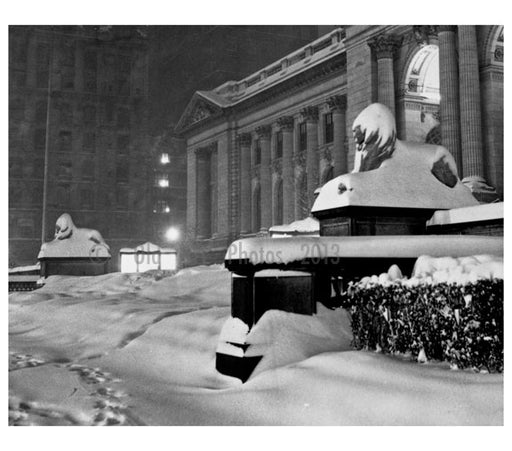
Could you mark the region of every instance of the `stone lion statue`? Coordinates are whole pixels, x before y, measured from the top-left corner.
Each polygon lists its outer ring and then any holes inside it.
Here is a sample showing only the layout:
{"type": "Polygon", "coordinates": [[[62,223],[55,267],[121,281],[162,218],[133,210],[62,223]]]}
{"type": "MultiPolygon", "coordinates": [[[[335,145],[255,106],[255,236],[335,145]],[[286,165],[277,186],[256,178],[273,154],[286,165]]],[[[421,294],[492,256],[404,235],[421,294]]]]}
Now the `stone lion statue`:
{"type": "Polygon", "coordinates": [[[76,227],[70,215],[64,212],[57,220],[56,223],[54,239],[61,240],[69,239],[69,238],[90,240],[97,244],[100,244],[109,250],[110,249],[104,240],[101,234],[97,230],[85,228],[80,228],[76,227]]]}
{"type": "Polygon", "coordinates": [[[468,188],[463,185],[459,179],[455,159],[444,146],[402,141],[397,138],[395,118],[389,109],[384,104],[374,103],[363,110],[354,121],[352,129],[356,147],[353,173],[342,175],[328,182],[322,187],[313,207],[312,212],[352,205],[440,209],[448,209],[479,204],[468,188]]]}
{"type": "Polygon", "coordinates": [[[363,172],[379,168],[385,160],[392,157],[394,152],[398,147],[399,153],[419,150],[426,163],[431,165],[431,172],[438,180],[450,187],[454,187],[459,179],[455,159],[445,147],[418,143],[406,143],[397,139],[395,120],[389,108],[382,104],[374,103],[363,110],[354,121],[352,130],[357,147],[355,162],[353,172],[363,172]]]}
{"type": "Polygon", "coordinates": [[[110,257],[110,248],[101,235],[97,230],[85,228],[77,228],[70,215],[65,213],[58,218],[56,222],[54,238],[52,241],[42,244],[38,258],[49,257],[110,257]]]}

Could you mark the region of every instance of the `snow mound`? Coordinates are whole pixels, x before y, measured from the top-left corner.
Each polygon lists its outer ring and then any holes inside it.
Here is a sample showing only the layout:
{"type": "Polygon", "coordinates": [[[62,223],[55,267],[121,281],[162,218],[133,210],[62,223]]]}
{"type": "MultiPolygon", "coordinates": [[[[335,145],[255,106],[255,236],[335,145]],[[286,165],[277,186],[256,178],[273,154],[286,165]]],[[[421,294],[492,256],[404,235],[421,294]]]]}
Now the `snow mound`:
{"type": "Polygon", "coordinates": [[[335,351],[346,351],[351,350],[352,333],[349,319],[346,312],[341,309],[333,311],[326,308],[317,303],[318,313],[312,316],[298,314],[275,310],[270,310],[265,313],[247,335],[246,343],[250,345],[245,354],[247,356],[264,356],[253,372],[251,377],[268,370],[301,361],[319,353],[335,351]]]}
{"type": "Polygon", "coordinates": [[[399,269],[395,264],[385,273],[365,277],[361,279],[358,285],[364,287],[378,284],[381,285],[389,285],[392,283],[400,283],[406,286],[415,286],[423,284],[434,284],[445,283],[463,285],[470,283],[474,283],[482,279],[493,279],[491,278],[503,279],[504,275],[503,262],[503,257],[485,254],[469,256],[456,258],[452,257],[440,257],[436,258],[431,256],[425,255],[419,257],[416,262],[410,279],[400,277],[399,269]]]}

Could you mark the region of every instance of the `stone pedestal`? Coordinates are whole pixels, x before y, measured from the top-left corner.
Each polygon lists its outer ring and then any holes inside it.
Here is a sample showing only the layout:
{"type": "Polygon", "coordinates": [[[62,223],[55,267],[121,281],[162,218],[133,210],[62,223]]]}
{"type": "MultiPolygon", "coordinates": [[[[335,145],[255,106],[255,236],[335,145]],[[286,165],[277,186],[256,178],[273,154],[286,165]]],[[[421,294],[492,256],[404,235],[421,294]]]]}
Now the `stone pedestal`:
{"type": "Polygon", "coordinates": [[[314,215],[320,222],[320,236],[357,236],[366,235],[370,236],[375,235],[421,235],[426,233],[426,222],[436,210],[430,209],[394,208],[349,206],[315,213],[314,215]]]}

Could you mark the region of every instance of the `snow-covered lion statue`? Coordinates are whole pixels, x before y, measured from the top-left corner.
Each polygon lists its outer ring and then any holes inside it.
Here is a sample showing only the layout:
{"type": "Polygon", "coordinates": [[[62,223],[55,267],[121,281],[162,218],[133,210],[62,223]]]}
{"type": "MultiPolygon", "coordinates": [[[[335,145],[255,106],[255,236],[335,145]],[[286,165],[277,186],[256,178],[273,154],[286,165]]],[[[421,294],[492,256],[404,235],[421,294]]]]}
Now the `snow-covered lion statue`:
{"type": "Polygon", "coordinates": [[[102,257],[110,257],[109,252],[110,248],[101,235],[97,230],[77,227],[68,213],[64,213],[56,220],[55,232],[53,241],[43,244],[38,257],[91,257],[95,256],[102,257]]]}
{"type": "Polygon", "coordinates": [[[76,227],[71,217],[68,213],[64,213],[57,219],[56,223],[54,239],[62,240],[71,238],[72,237],[75,239],[90,240],[97,244],[102,244],[106,249],[110,249],[104,240],[101,234],[97,230],[85,228],[80,228],[76,227]]]}
{"type": "Polygon", "coordinates": [[[342,175],[328,182],[322,187],[313,207],[312,212],[353,205],[361,206],[446,209],[476,205],[479,204],[468,188],[463,185],[459,179],[454,158],[444,146],[402,141],[397,138],[395,119],[390,110],[385,105],[374,103],[365,108],[355,119],[352,129],[357,149],[352,173],[342,175]]]}

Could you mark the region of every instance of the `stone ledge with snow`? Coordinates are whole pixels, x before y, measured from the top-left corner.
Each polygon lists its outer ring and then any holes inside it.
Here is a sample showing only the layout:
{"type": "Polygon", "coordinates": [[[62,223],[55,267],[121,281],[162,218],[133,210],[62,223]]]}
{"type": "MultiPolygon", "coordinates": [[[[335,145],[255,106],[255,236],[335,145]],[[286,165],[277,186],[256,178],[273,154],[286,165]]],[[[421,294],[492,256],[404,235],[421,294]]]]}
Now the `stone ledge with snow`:
{"type": "Polygon", "coordinates": [[[269,234],[274,238],[286,237],[300,235],[306,236],[311,235],[318,236],[320,228],[319,221],[311,216],[301,220],[295,221],[289,224],[280,225],[276,225],[269,228],[269,234]]]}

